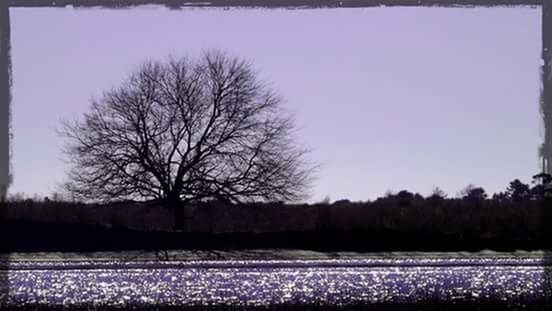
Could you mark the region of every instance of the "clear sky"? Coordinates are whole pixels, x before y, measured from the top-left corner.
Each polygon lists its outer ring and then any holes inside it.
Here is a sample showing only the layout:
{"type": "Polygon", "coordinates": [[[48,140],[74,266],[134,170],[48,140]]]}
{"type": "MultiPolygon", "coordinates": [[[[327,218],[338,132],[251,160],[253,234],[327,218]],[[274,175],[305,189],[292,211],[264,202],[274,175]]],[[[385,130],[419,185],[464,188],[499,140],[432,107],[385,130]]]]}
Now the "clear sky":
{"type": "Polygon", "coordinates": [[[10,192],[49,195],[57,183],[63,180],[66,168],[60,150],[63,142],[54,131],[60,120],[81,115],[88,109],[90,98],[120,83],[130,71],[146,59],[164,59],[169,55],[196,55],[204,48],[219,48],[251,60],[259,71],[285,96],[287,108],[294,112],[299,128],[299,142],[312,150],[311,159],[323,163],[309,203],[328,196],[333,200],[347,198],[354,201],[374,199],[389,190],[396,191],[406,189],[426,195],[437,185],[453,197],[469,183],[482,186],[490,193],[501,191],[516,177],[527,183],[539,169],[537,149],[542,139],[541,121],[538,108],[541,37],[541,8],[375,8],[296,10],[260,10],[189,9],[177,11],[148,6],[130,10],[25,8],[11,9],[13,78],[12,124],[14,133],[12,164],[14,179],[10,192]]]}

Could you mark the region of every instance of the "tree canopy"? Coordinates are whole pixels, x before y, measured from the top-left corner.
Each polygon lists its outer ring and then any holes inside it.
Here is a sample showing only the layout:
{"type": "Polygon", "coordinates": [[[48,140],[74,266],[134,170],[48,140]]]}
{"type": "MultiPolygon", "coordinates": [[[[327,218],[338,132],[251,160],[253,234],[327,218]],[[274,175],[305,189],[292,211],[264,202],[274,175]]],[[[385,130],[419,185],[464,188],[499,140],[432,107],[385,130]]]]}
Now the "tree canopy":
{"type": "Polygon", "coordinates": [[[93,101],[83,119],[64,122],[61,133],[68,140],[64,150],[71,166],[65,186],[69,192],[85,200],[161,200],[165,202],[178,203],[209,199],[219,199],[237,202],[260,200],[296,201],[307,197],[316,166],[307,161],[308,150],[297,145],[294,141],[295,127],[292,116],[282,108],[283,99],[265,82],[261,81],[250,62],[219,51],[205,51],[199,58],[172,58],[165,62],[151,61],[145,63],[120,86],[104,93],[102,97],[93,101]]]}

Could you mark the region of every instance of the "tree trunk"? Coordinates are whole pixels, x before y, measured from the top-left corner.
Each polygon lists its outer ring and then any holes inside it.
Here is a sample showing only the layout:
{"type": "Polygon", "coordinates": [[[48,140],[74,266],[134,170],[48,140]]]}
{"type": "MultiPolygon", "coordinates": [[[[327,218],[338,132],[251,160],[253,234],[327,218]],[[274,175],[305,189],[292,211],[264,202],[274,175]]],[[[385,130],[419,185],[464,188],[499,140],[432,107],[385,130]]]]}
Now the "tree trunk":
{"type": "Polygon", "coordinates": [[[193,210],[192,206],[190,206],[189,202],[185,202],[179,199],[175,200],[169,200],[169,207],[173,210],[175,230],[178,231],[190,231],[191,227],[191,223],[193,216],[193,210]]]}
{"type": "Polygon", "coordinates": [[[184,207],[180,204],[172,206],[174,215],[175,230],[177,231],[181,231],[185,229],[185,218],[184,207]]]}
{"type": "Polygon", "coordinates": [[[179,231],[183,230],[184,226],[184,218],[185,220],[184,214],[183,203],[179,196],[170,194],[164,200],[165,207],[173,212],[174,226],[174,230],[179,231]]]}

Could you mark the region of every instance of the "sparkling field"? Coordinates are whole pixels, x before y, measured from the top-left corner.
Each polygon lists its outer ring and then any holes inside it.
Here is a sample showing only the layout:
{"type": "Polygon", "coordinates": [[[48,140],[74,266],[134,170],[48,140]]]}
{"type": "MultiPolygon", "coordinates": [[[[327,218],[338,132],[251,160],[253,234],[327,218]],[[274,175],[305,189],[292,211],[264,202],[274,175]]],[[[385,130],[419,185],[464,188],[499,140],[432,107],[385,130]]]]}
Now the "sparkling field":
{"type": "Polygon", "coordinates": [[[173,305],[186,306],[208,305],[241,307],[291,305],[349,305],[387,303],[412,303],[442,302],[446,303],[485,302],[497,302],[513,306],[549,302],[551,295],[552,265],[549,260],[536,256],[458,256],[454,257],[448,256],[382,258],[342,259],[248,260],[195,260],[183,261],[125,260],[26,260],[12,261],[0,271],[0,293],[3,306],[30,305],[53,306],[169,306],[173,305]]]}

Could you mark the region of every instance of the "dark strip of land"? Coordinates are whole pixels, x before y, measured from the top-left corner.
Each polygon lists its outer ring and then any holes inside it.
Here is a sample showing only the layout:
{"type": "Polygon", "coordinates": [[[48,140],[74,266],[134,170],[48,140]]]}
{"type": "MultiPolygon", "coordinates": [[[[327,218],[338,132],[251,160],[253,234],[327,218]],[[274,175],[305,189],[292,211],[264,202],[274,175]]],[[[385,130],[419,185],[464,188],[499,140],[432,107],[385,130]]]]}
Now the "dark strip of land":
{"type": "Polygon", "coordinates": [[[300,249],[320,251],[351,251],[374,252],[409,251],[430,251],[437,252],[460,251],[476,251],[487,249],[504,251],[549,249],[550,243],[547,239],[517,239],[510,237],[484,238],[477,236],[462,236],[442,234],[430,234],[406,232],[357,230],[345,231],[319,230],[288,232],[245,233],[171,232],[142,231],[93,225],[54,223],[45,223],[26,221],[5,221],[0,224],[0,235],[2,239],[0,246],[0,252],[47,252],[56,251],[87,252],[100,251],[190,249],[204,250],[209,249],[247,249],[270,248],[300,249]]]}
{"type": "Polygon", "coordinates": [[[396,195],[369,202],[336,201],[332,204],[290,205],[277,202],[240,205],[218,202],[208,202],[188,207],[184,215],[184,226],[181,231],[175,231],[176,217],[172,210],[151,203],[116,203],[105,205],[48,201],[36,202],[29,200],[0,204],[0,252],[85,252],[126,250],[209,249],[301,249],[327,252],[336,251],[377,252],[408,251],[448,252],[490,250],[503,251],[551,249],[552,228],[549,224],[552,213],[552,202],[547,200],[475,199],[462,199],[424,198],[420,196],[396,195]]]}

